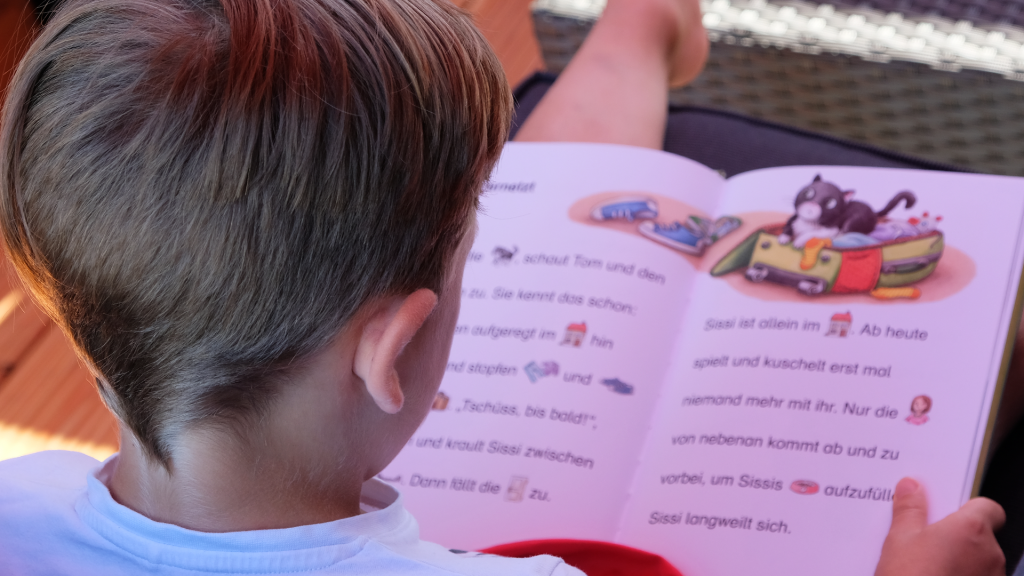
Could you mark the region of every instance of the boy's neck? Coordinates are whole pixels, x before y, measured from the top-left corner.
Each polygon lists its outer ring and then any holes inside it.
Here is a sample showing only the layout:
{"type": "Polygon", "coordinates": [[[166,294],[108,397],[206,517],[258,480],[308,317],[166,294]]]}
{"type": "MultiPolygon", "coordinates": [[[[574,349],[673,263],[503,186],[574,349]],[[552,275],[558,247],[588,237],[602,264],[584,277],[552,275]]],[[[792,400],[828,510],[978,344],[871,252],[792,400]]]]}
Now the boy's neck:
{"type": "Polygon", "coordinates": [[[266,453],[246,456],[224,447],[232,444],[222,438],[191,436],[177,449],[171,467],[172,473],[144,453],[130,432],[121,427],[122,446],[107,487],[117,502],[155,521],[203,532],[227,532],[285,528],[327,522],[360,514],[359,501],[363,477],[335,470],[329,484],[311,479],[309,472],[289,463],[296,459],[266,453]]]}
{"type": "Polygon", "coordinates": [[[459,312],[463,267],[472,244],[472,234],[465,235],[440,303],[432,291],[421,289],[409,295],[390,296],[371,306],[319,351],[297,363],[287,385],[279,386],[273,400],[255,422],[238,422],[237,430],[216,424],[190,429],[176,437],[167,468],[149,457],[128,428],[121,426],[121,450],[107,487],[117,502],[156,521],[204,532],[226,532],[284,528],[328,522],[358,515],[362,483],[384,469],[406,444],[429,411],[445,369],[459,312]],[[397,409],[391,410],[396,389],[399,385],[397,409]],[[383,407],[378,396],[390,399],[383,407]]]}
{"type": "Polygon", "coordinates": [[[351,357],[354,346],[345,331],[334,342],[305,361],[305,365],[275,397],[274,402],[256,424],[236,430],[223,426],[196,427],[176,437],[167,468],[146,454],[129,429],[122,425],[120,452],[108,486],[115,501],[151,519],[202,532],[227,532],[285,528],[321,523],[358,515],[362,483],[384,466],[369,452],[375,448],[371,439],[380,436],[378,423],[365,416],[372,401],[351,371],[351,357]]]}

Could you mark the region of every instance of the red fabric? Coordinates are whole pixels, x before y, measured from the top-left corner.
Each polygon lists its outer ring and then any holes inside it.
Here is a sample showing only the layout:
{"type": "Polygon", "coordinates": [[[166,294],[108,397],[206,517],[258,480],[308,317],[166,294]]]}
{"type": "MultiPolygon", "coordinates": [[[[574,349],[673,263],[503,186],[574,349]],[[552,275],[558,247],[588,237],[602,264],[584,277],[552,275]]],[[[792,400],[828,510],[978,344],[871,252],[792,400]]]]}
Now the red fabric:
{"type": "Polygon", "coordinates": [[[661,556],[617,544],[597,541],[554,539],[525,541],[500,545],[481,550],[481,552],[509,557],[521,558],[545,554],[562,558],[566,563],[583,571],[589,576],[684,576],[661,556]]]}
{"type": "Polygon", "coordinates": [[[841,265],[838,274],[831,291],[833,293],[860,293],[870,291],[876,287],[880,275],[882,260],[882,252],[880,248],[871,248],[869,249],[843,252],[841,265]]]}

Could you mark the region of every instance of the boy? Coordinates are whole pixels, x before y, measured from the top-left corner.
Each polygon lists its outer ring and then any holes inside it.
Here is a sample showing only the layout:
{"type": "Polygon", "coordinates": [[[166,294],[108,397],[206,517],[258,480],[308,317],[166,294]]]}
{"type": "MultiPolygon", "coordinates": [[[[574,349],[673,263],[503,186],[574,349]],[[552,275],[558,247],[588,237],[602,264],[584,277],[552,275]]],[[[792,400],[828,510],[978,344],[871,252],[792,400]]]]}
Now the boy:
{"type": "MultiPolygon", "coordinates": [[[[511,103],[500,67],[466,17],[448,5],[422,0],[78,0],[65,7],[29,53],[11,89],[0,134],[0,221],[7,250],[27,285],[73,341],[121,425],[121,453],[101,465],[79,454],[45,453],[0,463],[0,567],[13,574],[265,573],[579,574],[554,558],[511,559],[455,554],[419,540],[415,523],[391,489],[371,479],[398,453],[427,412],[444,370],[458,312],[462,269],[473,237],[476,197],[506,138],[511,103]]],[[[655,92],[697,74],[707,49],[695,3],[688,0],[614,0],[581,55],[521,134],[523,139],[578,139],[657,145],[665,107],[655,92]],[[590,104],[573,98],[583,81],[636,122],[592,124],[590,104]],[[542,124],[562,107],[561,124],[542,124]],[[610,85],[625,74],[631,88],[610,85]]],[[[991,529],[1000,523],[998,506],[979,499],[940,523],[924,528],[924,494],[906,479],[897,489],[894,522],[878,574],[991,574],[1001,566],[991,529]]]]}

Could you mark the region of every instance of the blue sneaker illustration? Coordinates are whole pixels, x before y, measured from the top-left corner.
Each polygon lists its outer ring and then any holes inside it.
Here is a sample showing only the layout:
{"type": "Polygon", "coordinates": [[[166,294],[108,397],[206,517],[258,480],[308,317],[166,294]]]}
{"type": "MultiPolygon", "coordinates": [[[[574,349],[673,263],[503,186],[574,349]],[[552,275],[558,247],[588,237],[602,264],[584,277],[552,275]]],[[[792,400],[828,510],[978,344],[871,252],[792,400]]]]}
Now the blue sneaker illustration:
{"type": "Polygon", "coordinates": [[[591,211],[591,218],[596,221],[621,220],[632,222],[639,219],[652,219],[658,216],[658,206],[654,200],[644,197],[621,197],[598,205],[591,211]]]}
{"type": "Polygon", "coordinates": [[[638,227],[638,231],[645,237],[680,251],[697,256],[702,255],[706,247],[712,241],[702,232],[676,221],[670,224],[664,225],[653,222],[644,222],[638,227]]]}
{"type": "Polygon", "coordinates": [[[617,378],[612,378],[610,379],[603,379],[602,384],[609,387],[611,391],[625,395],[632,395],[634,390],[633,386],[622,381],[617,378]]]}

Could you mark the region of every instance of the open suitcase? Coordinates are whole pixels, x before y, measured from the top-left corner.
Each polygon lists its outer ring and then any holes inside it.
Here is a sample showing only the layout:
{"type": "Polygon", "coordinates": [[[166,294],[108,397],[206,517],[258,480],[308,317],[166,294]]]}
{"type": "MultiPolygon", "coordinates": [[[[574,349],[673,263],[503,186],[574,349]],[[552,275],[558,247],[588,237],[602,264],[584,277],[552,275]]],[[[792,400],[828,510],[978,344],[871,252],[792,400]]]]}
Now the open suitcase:
{"type": "Polygon", "coordinates": [[[757,283],[768,281],[792,287],[805,295],[816,295],[826,293],[859,293],[875,291],[880,288],[896,288],[911,285],[929,276],[936,269],[944,247],[943,234],[936,230],[916,236],[906,237],[867,246],[847,248],[823,247],[808,268],[806,249],[795,248],[790,244],[781,244],[778,239],[785,225],[781,223],[764,227],[754,232],[718,262],[710,273],[716,277],[743,269],[748,280],[757,283]]]}

